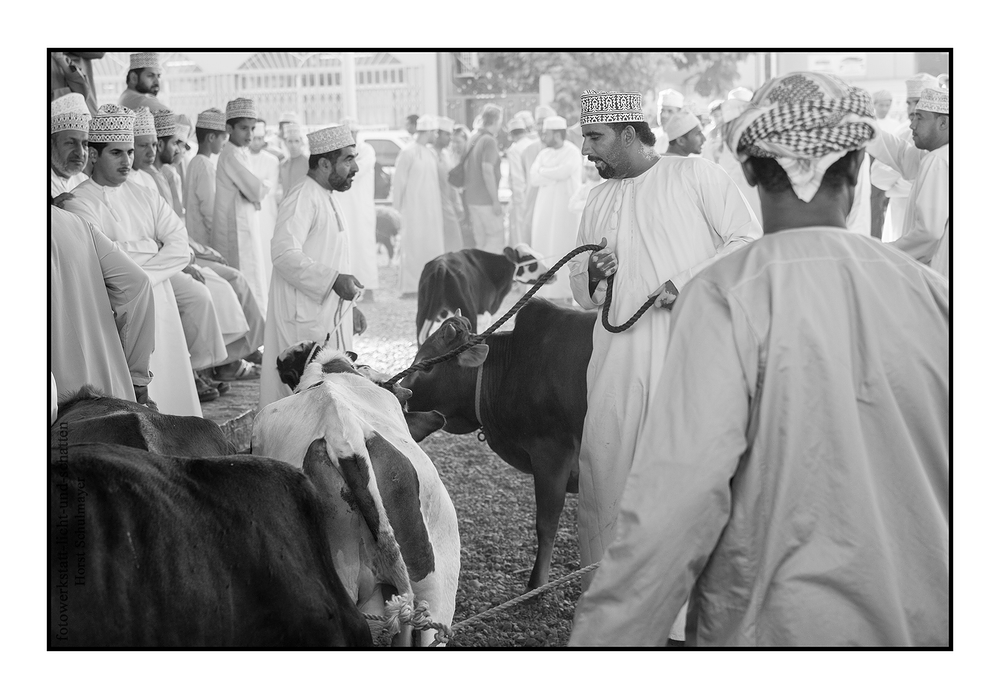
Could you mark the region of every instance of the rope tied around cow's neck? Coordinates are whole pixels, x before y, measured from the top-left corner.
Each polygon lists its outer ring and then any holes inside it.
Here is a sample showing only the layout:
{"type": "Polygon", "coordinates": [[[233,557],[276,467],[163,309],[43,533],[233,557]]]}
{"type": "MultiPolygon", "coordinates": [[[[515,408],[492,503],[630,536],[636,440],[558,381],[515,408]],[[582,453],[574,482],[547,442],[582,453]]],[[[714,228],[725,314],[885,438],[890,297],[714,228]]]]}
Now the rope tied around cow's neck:
{"type": "MultiPolygon", "coordinates": [[[[522,308],[533,295],[563,266],[581,252],[602,250],[604,246],[596,244],[585,244],[575,248],[565,255],[546,272],[540,276],[532,286],[502,317],[481,333],[473,336],[460,346],[442,355],[417,362],[400,372],[380,385],[389,388],[410,374],[428,369],[433,366],[456,357],[472,347],[482,343],[522,308]]],[[[601,317],[604,328],[610,333],[620,333],[629,329],[655,302],[655,296],[648,299],[633,316],[623,324],[616,326],[609,321],[609,313],[613,290],[614,274],[607,278],[606,298],[601,317]]]]}

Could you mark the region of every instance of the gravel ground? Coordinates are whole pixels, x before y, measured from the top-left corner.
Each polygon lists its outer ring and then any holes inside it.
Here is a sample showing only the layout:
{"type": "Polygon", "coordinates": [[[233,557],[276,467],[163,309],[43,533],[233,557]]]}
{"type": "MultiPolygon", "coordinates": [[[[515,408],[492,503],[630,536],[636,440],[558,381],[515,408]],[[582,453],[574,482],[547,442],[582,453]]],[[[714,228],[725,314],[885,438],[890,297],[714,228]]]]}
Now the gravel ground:
{"type": "MultiPolygon", "coordinates": [[[[439,431],[420,444],[435,464],[457,509],[461,541],[461,568],[454,625],[524,593],[536,551],[534,495],[531,478],[506,464],[473,435],[454,435],[439,431]]],[[[580,593],[579,578],[502,612],[484,618],[458,630],[450,647],[562,647],[568,642],[575,604],[580,593]]],[[[415,329],[416,299],[399,299],[397,266],[380,267],[380,289],[374,291],[374,301],[360,304],[369,324],[367,332],[354,340],[359,361],[392,374],[410,365],[416,352],[415,329]]],[[[550,581],[579,569],[579,557],[576,540],[576,495],[567,495],[553,554],[550,581]]],[[[229,394],[203,406],[206,417],[221,423],[257,408],[259,381],[235,382],[229,394]]],[[[527,287],[517,285],[497,313],[498,317],[514,304],[527,287]]]]}

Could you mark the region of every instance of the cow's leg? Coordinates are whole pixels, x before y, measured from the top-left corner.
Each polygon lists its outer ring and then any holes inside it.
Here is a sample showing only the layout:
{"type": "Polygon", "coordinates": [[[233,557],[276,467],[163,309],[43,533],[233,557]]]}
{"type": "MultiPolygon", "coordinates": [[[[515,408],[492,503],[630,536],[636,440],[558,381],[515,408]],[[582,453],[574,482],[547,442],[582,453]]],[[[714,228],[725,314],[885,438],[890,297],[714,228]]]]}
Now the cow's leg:
{"type": "Polygon", "coordinates": [[[536,533],[538,544],[536,559],[526,589],[534,589],[548,583],[550,566],[559,519],[564,506],[565,496],[573,460],[566,450],[556,445],[550,445],[546,448],[533,450],[531,456],[536,504],[536,533]]]}

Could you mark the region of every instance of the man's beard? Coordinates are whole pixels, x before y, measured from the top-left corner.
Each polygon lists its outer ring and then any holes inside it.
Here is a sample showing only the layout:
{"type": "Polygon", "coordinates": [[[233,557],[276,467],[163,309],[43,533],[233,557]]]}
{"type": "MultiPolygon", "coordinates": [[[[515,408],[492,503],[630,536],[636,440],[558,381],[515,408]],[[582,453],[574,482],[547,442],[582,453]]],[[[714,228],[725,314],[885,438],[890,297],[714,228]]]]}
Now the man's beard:
{"type": "Polygon", "coordinates": [[[617,170],[611,165],[605,161],[589,158],[587,159],[595,164],[599,176],[604,179],[615,179],[618,174],[617,170]]]}
{"type": "Polygon", "coordinates": [[[68,178],[78,174],[82,171],[86,163],[82,161],[73,162],[69,157],[65,161],[53,163],[54,169],[59,173],[66,176],[68,178]]]}
{"type": "Polygon", "coordinates": [[[343,178],[338,177],[331,175],[328,181],[334,191],[343,192],[349,190],[352,184],[353,175],[343,178]]]}

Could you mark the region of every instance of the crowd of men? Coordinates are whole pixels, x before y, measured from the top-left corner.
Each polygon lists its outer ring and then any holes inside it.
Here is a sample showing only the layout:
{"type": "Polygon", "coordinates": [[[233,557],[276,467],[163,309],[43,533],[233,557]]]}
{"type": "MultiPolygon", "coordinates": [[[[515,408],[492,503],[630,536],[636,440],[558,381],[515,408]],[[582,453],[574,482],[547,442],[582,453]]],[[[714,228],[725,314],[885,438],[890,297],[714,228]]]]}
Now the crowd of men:
{"type": "MultiPolygon", "coordinates": [[[[571,126],[547,106],[513,115],[501,153],[502,108],[484,106],[472,133],[445,116],[414,116],[408,125],[413,137],[396,161],[391,200],[401,219],[401,293],[414,295],[423,264],[443,252],[471,247],[499,253],[506,244],[529,243],[543,259],[559,257],[576,245],[594,242],[604,249],[573,261],[543,293],[590,310],[610,303],[610,320],[619,324],[651,297],[656,303],[629,331],[611,335],[597,322],[587,375],[588,407],[580,454],[578,528],[582,564],[604,563],[585,583],[571,642],[576,645],[660,645],[685,641],[705,645],[947,645],[949,622],[949,370],[950,92],[937,77],[921,74],[907,81],[907,127],[886,123],[888,93],[869,94],[830,75],[792,72],[751,91],[739,88],[701,114],[672,89],[659,94],[658,128],[644,120],[641,92],[586,91],[580,98],[580,122],[571,126]],[[509,167],[511,200],[506,216],[499,194],[502,157],[509,167]]],[[[200,113],[192,126],[156,99],[160,71],[156,54],[134,54],[120,102],[91,109],[77,91],[56,98],[51,111],[52,373],[60,394],[90,383],[118,398],[156,402],[162,412],[191,416],[229,381],[261,376],[261,407],[291,393],[276,373],[277,354],[302,340],[327,341],[346,350],[366,323],[354,302],[377,284],[372,150],[358,142],[355,120],[305,134],[292,113],[281,116],[281,142],[269,146],[253,101],[240,97],[200,113]]]]}

